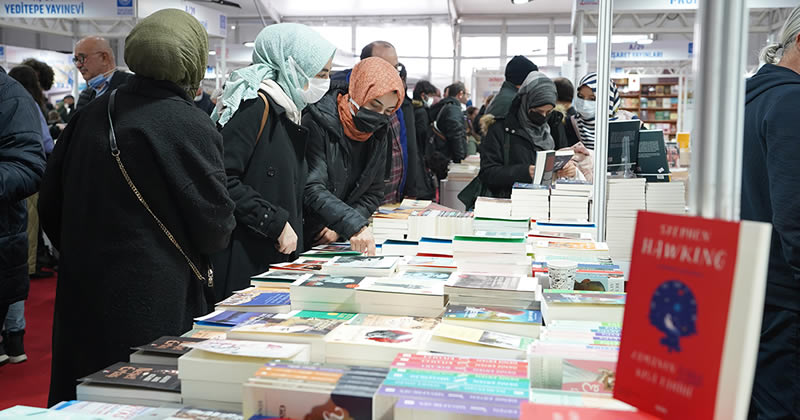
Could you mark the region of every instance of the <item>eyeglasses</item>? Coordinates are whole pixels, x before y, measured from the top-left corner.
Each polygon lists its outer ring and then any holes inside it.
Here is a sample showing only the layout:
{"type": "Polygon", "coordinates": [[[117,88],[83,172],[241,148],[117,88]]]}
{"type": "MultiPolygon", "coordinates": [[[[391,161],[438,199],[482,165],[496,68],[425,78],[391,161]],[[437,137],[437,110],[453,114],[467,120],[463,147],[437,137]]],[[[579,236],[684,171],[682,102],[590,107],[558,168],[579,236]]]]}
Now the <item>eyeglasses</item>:
{"type": "Polygon", "coordinates": [[[103,54],[103,52],[95,52],[87,55],[85,54],[79,54],[75,55],[72,59],[73,64],[76,65],[83,65],[88,57],[94,54],[103,54]]]}

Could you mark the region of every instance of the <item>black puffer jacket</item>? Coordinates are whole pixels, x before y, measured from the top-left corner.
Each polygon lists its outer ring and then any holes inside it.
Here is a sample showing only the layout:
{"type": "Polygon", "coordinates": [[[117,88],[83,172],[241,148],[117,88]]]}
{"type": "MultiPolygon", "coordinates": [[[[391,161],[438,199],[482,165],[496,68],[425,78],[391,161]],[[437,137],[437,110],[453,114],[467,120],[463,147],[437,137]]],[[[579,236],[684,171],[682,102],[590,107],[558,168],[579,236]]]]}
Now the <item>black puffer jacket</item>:
{"type": "Polygon", "coordinates": [[[493,197],[510,198],[512,186],[516,182],[531,183],[532,179],[528,168],[536,163],[536,152],[544,149],[537,147],[527,133],[522,127],[517,117],[519,102],[515,100],[505,118],[498,118],[488,129],[479,149],[481,157],[479,176],[483,184],[488,187],[493,197]],[[509,162],[504,162],[503,137],[508,135],[509,149],[509,162]]]}
{"type": "Polygon", "coordinates": [[[25,199],[37,191],[45,168],[45,164],[41,140],[40,111],[26,90],[18,83],[0,70],[0,140],[0,306],[4,306],[27,298],[29,286],[27,259],[28,248],[27,237],[27,213],[25,199]]]}
{"type": "Polygon", "coordinates": [[[368,225],[368,220],[384,198],[384,176],[386,168],[387,128],[377,132],[368,140],[368,161],[353,190],[348,195],[345,191],[349,168],[353,166],[350,162],[350,141],[344,134],[339,117],[337,101],[338,95],[347,93],[347,83],[332,81],[331,89],[318,103],[308,106],[301,124],[309,130],[308,144],[306,155],[309,173],[305,189],[304,205],[305,209],[304,220],[305,245],[311,246],[313,239],[323,227],[327,227],[346,239],[356,234],[364,227],[368,225]]]}
{"type": "Polygon", "coordinates": [[[436,128],[445,136],[444,140],[437,136],[435,138],[436,150],[448,157],[454,162],[458,163],[466,157],[466,122],[464,114],[461,109],[461,103],[455,98],[449,96],[430,108],[430,117],[434,119],[436,128]]]}

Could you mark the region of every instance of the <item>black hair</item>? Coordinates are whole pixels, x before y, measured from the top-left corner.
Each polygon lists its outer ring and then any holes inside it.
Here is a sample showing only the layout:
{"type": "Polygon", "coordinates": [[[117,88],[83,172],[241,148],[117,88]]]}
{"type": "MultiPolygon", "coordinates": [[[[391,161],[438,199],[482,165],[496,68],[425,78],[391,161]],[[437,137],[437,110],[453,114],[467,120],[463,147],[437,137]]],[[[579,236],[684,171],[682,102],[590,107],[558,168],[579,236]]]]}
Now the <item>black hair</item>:
{"type": "Polygon", "coordinates": [[[407,77],[407,70],[403,63],[399,63],[396,67],[399,73],[399,75],[401,79],[404,83],[406,83],[407,77]]]}
{"type": "Polygon", "coordinates": [[[64,97],[62,100],[69,98],[74,100],[74,96],[70,94],[69,94],[65,96],[64,97]]]}
{"type": "Polygon", "coordinates": [[[564,102],[572,102],[575,94],[575,89],[573,85],[569,79],[562,77],[557,78],[553,79],[557,92],[557,101],[564,102]]]}
{"type": "Polygon", "coordinates": [[[28,58],[21,63],[24,65],[26,65],[34,69],[37,75],[42,90],[46,91],[51,89],[53,85],[54,81],[54,70],[47,64],[33,58],[28,58]]]}
{"type": "Polygon", "coordinates": [[[466,92],[466,88],[463,82],[455,82],[447,87],[447,96],[450,97],[455,97],[459,94],[463,92],[466,92]]]}
{"type": "Polygon", "coordinates": [[[362,49],[360,57],[361,60],[372,57],[373,49],[375,45],[380,45],[384,47],[391,48],[396,48],[392,44],[386,41],[375,41],[368,44],[362,49]]]}
{"type": "Polygon", "coordinates": [[[427,80],[421,80],[416,83],[414,88],[413,95],[413,99],[418,100],[422,100],[422,94],[431,95],[436,95],[438,89],[427,80]]]}
{"type": "Polygon", "coordinates": [[[33,98],[44,115],[46,115],[46,100],[40,85],[36,71],[32,67],[25,65],[19,65],[11,69],[8,73],[8,75],[20,83],[33,98]]]}

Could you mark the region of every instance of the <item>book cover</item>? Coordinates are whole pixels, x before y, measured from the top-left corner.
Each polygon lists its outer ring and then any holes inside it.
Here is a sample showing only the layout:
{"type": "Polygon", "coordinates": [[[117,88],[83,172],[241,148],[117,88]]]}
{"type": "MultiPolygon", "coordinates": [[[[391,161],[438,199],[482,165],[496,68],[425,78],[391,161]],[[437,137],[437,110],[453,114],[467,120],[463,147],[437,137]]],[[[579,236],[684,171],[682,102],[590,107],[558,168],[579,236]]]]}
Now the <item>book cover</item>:
{"type": "Polygon", "coordinates": [[[316,288],[343,289],[353,289],[358,288],[360,283],[365,277],[349,276],[315,275],[314,275],[298,285],[299,287],[316,288]]]}
{"type": "Polygon", "coordinates": [[[434,336],[440,337],[451,340],[462,341],[480,345],[516,350],[521,351],[526,351],[529,345],[535,341],[531,338],[518,336],[507,334],[499,333],[473,328],[464,327],[446,324],[440,324],[433,332],[434,336]]]}
{"type": "Polygon", "coordinates": [[[234,340],[218,340],[207,340],[195,343],[188,344],[189,347],[213,353],[234,356],[279,359],[290,359],[305,349],[305,345],[279,343],[256,341],[234,340]]]}
{"type": "Polygon", "coordinates": [[[329,265],[334,267],[345,268],[372,269],[378,269],[385,270],[392,269],[398,261],[398,257],[370,256],[343,256],[341,257],[337,257],[330,261],[329,265]]]}
{"type": "Polygon", "coordinates": [[[479,231],[472,235],[456,235],[453,241],[489,242],[504,243],[526,243],[526,234],[518,232],[493,232],[479,231]]]}
{"type": "Polygon", "coordinates": [[[485,307],[462,305],[453,305],[451,304],[447,306],[444,316],[445,318],[509,323],[524,324],[534,324],[541,325],[542,320],[540,311],[524,310],[514,310],[505,308],[485,307]]]}
{"type": "Polygon", "coordinates": [[[134,350],[138,350],[150,352],[174,355],[181,355],[186,353],[191,349],[185,345],[188,343],[195,343],[205,341],[201,338],[194,338],[170,336],[164,336],[148,344],[132,348],[134,350]]]}
{"type": "Polygon", "coordinates": [[[490,289],[513,290],[517,290],[521,281],[521,277],[517,276],[510,276],[475,274],[454,273],[451,279],[452,283],[452,287],[457,287],[475,289],[490,289]]]}
{"type": "Polygon", "coordinates": [[[636,175],[642,177],[646,178],[648,182],[669,182],[670,176],[669,164],[667,160],[667,152],[662,130],[640,130],[640,135],[636,175]]]}
{"type": "MultiPolygon", "coordinates": [[[[669,418],[720,418],[715,410],[720,409],[718,395],[720,387],[733,386],[736,381],[720,382],[721,366],[726,353],[737,350],[726,348],[726,330],[729,316],[736,317],[737,313],[728,313],[739,258],[748,258],[739,255],[740,231],[746,228],[746,222],[739,223],[645,212],[639,212],[630,271],[629,300],[626,306],[622,339],[619,355],[618,378],[614,393],[616,398],[653,414],[669,418]]],[[[734,406],[738,400],[735,387],[727,396],[726,406],[734,406]]],[[[746,295],[753,295],[755,288],[753,275],[748,277],[746,295]]],[[[740,365],[756,361],[741,359],[735,360],[737,372],[745,369],[740,365]]],[[[764,247],[751,241],[745,245],[749,251],[764,247]]],[[[742,378],[748,395],[752,379],[742,378]]],[[[744,325],[736,325],[736,334],[744,334],[744,325]]],[[[749,344],[742,340],[735,347],[740,348],[749,344]]],[[[742,406],[745,413],[749,399],[742,406]]]]}
{"type": "Polygon", "coordinates": [[[347,323],[350,325],[376,327],[398,328],[402,329],[419,330],[431,330],[439,324],[439,320],[436,318],[414,317],[406,316],[390,316],[371,314],[357,314],[347,323]]]}
{"type": "Polygon", "coordinates": [[[273,316],[276,314],[264,314],[253,312],[241,312],[235,311],[217,310],[206,316],[195,318],[195,324],[199,326],[220,327],[229,328],[261,315],[268,316],[273,316]]]}
{"type": "Polygon", "coordinates": [[[257,288],[252,288],[232,295],[228,298],[217,304],[217,306],[235,306],[239,307],[258,306],[278,306],[290,304],[290,294],[277,292],[265,292],[257,288]]]}
{"type": "Polygon", "coordinates": [[[269,271],[252,277],[251,276],[251,280],[272,281],[281,281],[289,283],[293,282],[297,280],[302,279],[310,275],[308,273],[302,272],[280,271],[269,271]]]}
{"type": "Polygon", "coordinates": [[[231,332],[248,332],[263,333],[286,334],[295,334],[317,336],[324,336],[346,321],[335,317],[303,317],[293,316],[278,323],[268,322],[259,322],[252,320],[244,323],[234,328],[231,332]]]}
{"type": "Polygon", "coordinates": [[[182,338],[197,338],[202,339],[225,338],[227,334],[223,331],[217,330],[208,330],[197,328],[195,328],[182,335],[182,338]]]}
{"type": "Polygon", "coordinates": [[[583,291],[572,291],[552,289],[546,289],[543,293],[544,301],[550,304],[565,304],[588,305],[625,305],[626,301],[626,293],[583,291]]]}
{"type": "Polygon", "coordinates": [[[327,263],[330,260],[324,259],[301,258],[293,262],[286,263],[282,263],[271,265],[271,269],[276,270],[301,271],[317,271],[321,270],[323,264],[327,263]]]}
{"type": "Polygon", "coordinates": [[[180,409],[165,420],[187,419],[198,420],[242,420],[242,415],[237,413],[233,413],[187,407],[185,407],[180,409]]]}
{"type": "Polygon", "coordinates": [[[178,370],[175,368],[157,365],[119,362],[109,367],[85,377],[79,380],[86,382],[142,388],[175,392],[179,392],[180,388],[180,381],[178,377],[178,370]]]}

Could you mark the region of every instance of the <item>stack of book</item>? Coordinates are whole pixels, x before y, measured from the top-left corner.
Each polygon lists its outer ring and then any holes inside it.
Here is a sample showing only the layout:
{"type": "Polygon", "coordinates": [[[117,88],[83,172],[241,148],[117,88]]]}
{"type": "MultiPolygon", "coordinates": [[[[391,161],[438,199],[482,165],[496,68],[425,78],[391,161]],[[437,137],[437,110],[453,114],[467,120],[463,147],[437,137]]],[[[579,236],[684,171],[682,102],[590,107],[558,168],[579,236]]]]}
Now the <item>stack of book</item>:
{"type": "Polygon", "coordinates": [[[308,345],[234,340],[207,340],[203,342],[192,344],[193,349],[179,359],[178,370],[181,383],[181,394],[184,404],[206,409],[224,410],[242,412],[242,385],[257,370],[266,363],[277,360],[300,362],[308,362],[310,357],[310,349],[308,345]]]}
{"type": "Polygon", "coordinates": [[[677,181],[675,182],[647,183],[646,194],[646,206],[648,211],[655,212],[675,214],[686,214],[685,185],[683,182],[677,181]]]}
{"type": "Polygon", "coordinates": [[[505,218],[495,218],[475,217],[473,224],[475,231],[495,232],[514,233],[527,233],[529,229],[530,218],[527,216],[515,218],[511,217],[505,218]]]}
{"type": "Polygon", "coordinates": [[[539,338],[542,318],[540,311],[523,309],[511,309],[499,307],[493,307],[474,305],[464,305],[448,304],[442,317],[442,323],[446,324],[480,329],[495,332],[511,334],[532,338],[539,338]]]}
{"type": "Polygon", "coordinates": [[[449,303],[453,305],[481,305],[487,302],[491,302],[491,306],[515,310],[527,309],[538,310],[540,306],[536,300],[537,280],[531,277],[490,274],[468,273],[457,272],[452,274],[451,279],[443,289],[449,298],[449,303]]]}
{"type": "Polygon", "coordinates": [[[563,259],[575,261],[592,262],[606,260],[610,258],[608,244],[591,241],[560,241],[542,240],[533,243],[533,251],[536,261],[545,261],[557,259],[563,259]]]}
{"type": "Polygon", "coordinates": [[[197,343],[206,339],[168,336],[164,336],[150,343],[132,348],[136,351],[130,355],[130,362],[134,363],[153,364],[168,366],[177,368],[178,364],[178,358],[192,349],[186,345],[189,343],[197,343]]]}
{"type": "Polygon", "coordinates": [[[614,260],[630,261],[637,215],[639,210],[646,210],[645,192],[646,180],[642,178],[637,179],[609,179],[607,194],[607,219],[606,236],[611,255],[614,260]]]}
{"type": "Polygon", "coordinates": [[[408,220],[409,216],[413,210],[400,208],[390,210],[380,209],[373,214],[372,219],[372,229],[376,242],[381,243],[388,239],[397,239],[401,240],[405,239],[408,232],[409,225],[408,220]]]}
{"type": "Polygon", "coordinates": [[[483,197],[478,197],[475,203],[475,207],[474,211],[475,217],[494,218],[510,218],[512,211],[512,200],[510,199],[483,197]]]}
{"type": "MultiPolygon", "coordinates": [[[[576,271],[574,291],[587,291],[608,292],[623,293],[626,289],[625,276],[618,265],[579,263],[576,271]]],[[[533,273],[549,273],[547,263],[538,261],[533,263],[533,273]]]]}
{"type": "Polygon", "coordinates": [[[252,287],[250,288],[236,292],[228,298],[216,304],[215,310],[221,310],[245,312],[274,313],[285,313],[291,311],[290,302],[290,296],[285,288],[269,289],[252,287]]]}
{"type": "Polygon", "coordinates": [[[356,303],[356,290],[365,277],[315,274],[308,278],[299,280],[290,286],[291,306],[293,310],[325,311],[340,312],[358,312],[358,307],[356,303]]]}
{"type": "Polygon", "coordinates": [[[266,364],[253,374],[244,385],[244,394],[243,413],[245,418],[279,418],[310,419],[367,419],[372,418],[373,406],[373,398],[389,372],[388,368],[362,367],[358,366],[348,367],[321,365],[305,365],[277,362],[266,364]]]}
{"type": "Polygon", "coordinates": [[[419,240],[424,236],[432,236],[451,239],[454,235],[463,234],[470,234],[473,230],[473,213],[450,210],[432,210],[420,210],[412,212],[409,216],[408,221],[409,225],[407,239],[412,240],[419,240]]]}
{"type": "Polygon", "coordinates": [[[430,340],[431,332],[440,323],[437,318],[406,317],[359,314],[351,319],[345,324],[338,327],[325,337],[325,359],[327,363],[337,363],[349,365],[358,365],[382,367],[388,366],[398,353],[422,351],[430,340]]]}
{"type": "Polygon", "coordinates": [[[322,265],[328,262],[329,258],[309,257],[301,257],[292,262],[274,264],[270,266],[270,271],[279,272],[320,272],[322,265]]]}
{"type": "Polygon", "coordinates": [[[227,333],[227,337],[231,339],[289,343],[306,344],[311,346],[310,360],[314,362],[324,362],[326,356],[324,339],[326,335],[355,316],[355,314],[345,313],[304,311],[294,311],[288,314],[282,314],[278,317],[261,317],[252,319],[233,328],[227,333]]]}
{"type": "Polygon", "coordinates": [[[148,406],[181,405],[181,385],[178,375],[178,369],[168,366],[148,364],[120,362],[80,379],[81,383],[76,388],[77,400],[148,406]]]}
{"type": "Polygon", "coordinates": [[[530,275],[531,269],[531,259],[528,255],[527,238],[526,233],[509,233],[477,232],[473,235],[456,236],[453,241],[453,254],[455,263],[460,271],[504,274],[515,275],[530,275]]]}
{"type": "Polygon", "coordinates": [[[581,181],[575,181],[563,180],[557,182],[555,188],[552,189],[550,199],[550,220],[565,220],[583,222],[588,222],[589,218],[589,205],[592,194],[592,184],[581,181]]]}
{"type": "Polygon", "coordinates": [[[382,256],[415,256],[418,252],[419,245],[418,241],[405,240],[387,239],[380,246],[382,256]]]}
{"type": "Polygon", "coordinates": [[[448,239],[423,236],[419,241],[418,254],[430,255],[453,256],[453,239],[448,239]]]}
{"type": "Polygon", "coordinates": [[[582,235],[587,234],[594,238],[596,234],[596,225],[590,222],[560,221],[554,220],[549,222],[537,221],[532,227],[532,231],[541,232],[547,232],[548,234],[573,235],[577,234],[582,235]]]}
{"type": "Polygon", "coordinates": [[[313,275],[311,272],[297,271],[279,270],[277,271],[270,271],[257,275],[251,277],[251,285],[260,288],[289,289],[292,283],[302,279],[305,279],[313,275]]]}
{"type": "Polygon", "coordinates": [[[337,256],[360,255],[360,253],[353,250],[348,243],[332,243],[330,244],[316,246],[300,255],[303,257],[316,258],[331,258],[337,256]]]}
{"type": "Polygon", "coordinates": [[[541,305],[541,313],[546,325],[554,321],[592,321],[618,323],[622,322],[626,297],[625,293],[585,291],[574,291],[545,289],[542,294],[541,305]]]}
{"type": "Polygon", "coordinates": [[[468,419],[519,418],[519,404],[528,401],[530,386],[527,374],[527,362],[523,360],[501,360],[422,353],[418,354],[398,354],[385,381],[378,391],[374,403],[374,419],[407,418],[434,419],[468,419]]]}
{"type": "Polygon", "coordinates": [[[19,416],[9,417],[4,416],[5,411],[0,412],[0,419],[13,418],[23,418],[34,417],[38,419],[90,420],[110,419],[123,420],[165,419],[170,420],[176,419],[215,420],[242,420],[242,416],[235,413],[189,407],[151,407],[75,400],[61,402],[50,408],[49,412],[33,416],[34,412],[26,415],[18,412],[19,416]]]}
{"type": "Polygon", "coordinates": [[[235,311],[217,310],[207,315],[200,317],[194,319],[194,329],[199,330],[208,330],[226,332],[235,326],[253,318],[263,315],[258,312],[245,312],[235,311]]]}
{"type": "Polygon", "coordinates": [[[511,216],[515,218],[526,218],[545,221],[549,219],[550,203],[550,188],[547,186],[519,183],[515,183],[511,193],[512,209],[511,216]]]}
{"type": "Polygon", "coordinates": [[[355,300],[358,312],[362,313],[407,316],[430,317],[439,317],[442,313],[447,300],[444,294],[444,286],[450,277],[450,273],[433,271],[407,271],[390,278],[382,277],[371,277],[364,279],[356,290],[355,300]]]}
{"type": "Polygon", "coordinates": [[[610,395],[613,390],[620,343],[621,324],[605,324],[597,322],[579,321],[556,321],[543,330],[541,336],[528,349],[529,376],[532,387],[547,389],[610,395]]]}

